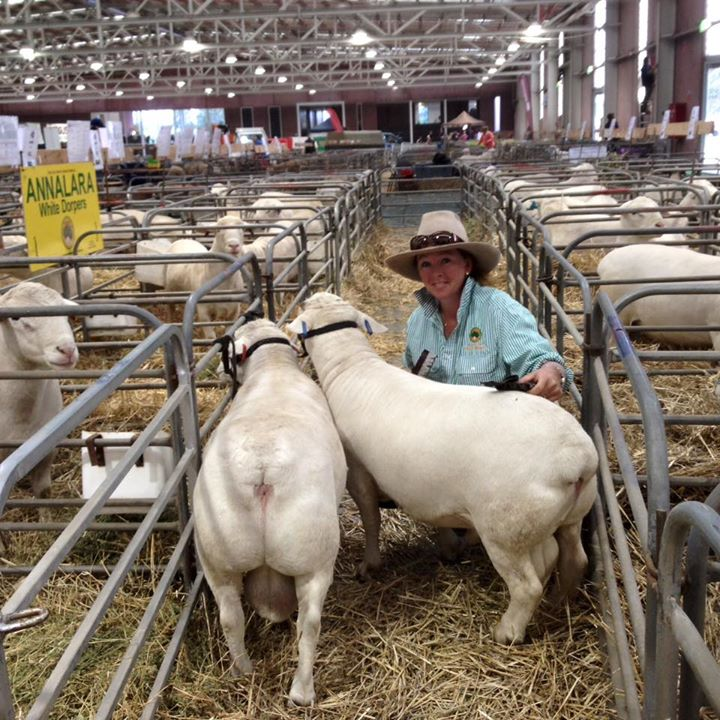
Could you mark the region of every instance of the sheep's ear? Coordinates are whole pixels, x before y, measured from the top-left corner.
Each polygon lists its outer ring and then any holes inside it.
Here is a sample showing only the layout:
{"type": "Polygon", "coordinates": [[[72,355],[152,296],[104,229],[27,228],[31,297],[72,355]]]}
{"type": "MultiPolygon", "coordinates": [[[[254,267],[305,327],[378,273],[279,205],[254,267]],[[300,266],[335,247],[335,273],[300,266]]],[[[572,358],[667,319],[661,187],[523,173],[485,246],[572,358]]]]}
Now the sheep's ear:
{"type": "Polygon", "coordinates": [[[388,328],[381,324],[370,316],[358,311],[358,321],[361,328],[369,335],[383,333],[388,331],[388,328]]]}
{"type": "Polygon", "coordinates": [[[304,334],[307,330],[307,326],[303,319],[302,318],[302,314],[290,323],[285,326],[288,330],[296,335],[300,335],[304,334]]]}

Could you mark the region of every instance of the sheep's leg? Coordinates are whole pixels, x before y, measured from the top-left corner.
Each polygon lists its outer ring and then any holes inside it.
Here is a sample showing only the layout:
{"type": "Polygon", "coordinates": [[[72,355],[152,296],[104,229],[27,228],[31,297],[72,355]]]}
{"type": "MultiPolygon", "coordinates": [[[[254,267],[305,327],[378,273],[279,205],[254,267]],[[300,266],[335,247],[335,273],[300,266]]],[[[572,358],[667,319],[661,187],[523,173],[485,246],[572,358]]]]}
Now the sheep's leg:
{"type": "MultiPolygon", "coordinates": [[[[34,498],[39,499],[46,498],[49,494],[51,483],[51,468],[55,452],[51,452],[37,464],[30,474],[31,487],[34,498]]],[[[41,506],[38,512],[38,518],[41,523],[49,522],[52,518],[49,507],[41,506]]]]}
{"type": "Polygon", "coordinates": [[[538,576],[544,587],[547,583],[558,561],[559,550],[558,543],[555,537],[552,536],[532,549],[531,553],[532,561],[538,576]]]}
{"type": "Polygon", "coordinates": [[[378,569],[382,564],[379,547],[380,513],[378,502],[378,490],[374,478],[355,458],[348,457],[347,486],[349,493],[355,502],[361,515],[366,541],[363,561],[360,565],[357,572],[359,577],[366,578],[370,569],[378,569]]]}
{"type": "Polygon", "coordinates": [[[295,581],[298,604],[297,637],[298,643],[298,666],[294,676],[289,695],[291,702],[298,705],[311,705],[315,699],[313,669],[320,630],[322,609],[326,594],[333,578],[333,563],[330,563],[325,569],[312,575],[297,577],[295,581]]]}
{"type": "Polygon", "coordinates": [[[509,552],[494,541],[482,538],[491,561],[496,569],[508,586],[510,602],[499,623],[493,629],[492,634],[496,642],[504,644],[520,643],[524,640],[526,628],[542,596],[543,584],[534,564],[532,554],[526,550],[509,552]]]}
{"type": "Polygon", "coordinates": [[[575,595],[587,568],[588,562],[587,556],[581,542],[581,522],[560,527],[555,534],[559,545],[558,584],[553,598],[559,601],[566,598],[571,599],[575,595]]]}
{"type": "Polygon", "coordinates": [[[221,626],[229,649],[232,661],[231,672],[236,676],[252,673],[252,663],[248,655],[245,644],[245,618],[242,606],[240,588],[234,583],[227,580],[213,577],[212,573],[207,571],[207,564],[203,563],[208,581],[219,608],[221,626]]]}

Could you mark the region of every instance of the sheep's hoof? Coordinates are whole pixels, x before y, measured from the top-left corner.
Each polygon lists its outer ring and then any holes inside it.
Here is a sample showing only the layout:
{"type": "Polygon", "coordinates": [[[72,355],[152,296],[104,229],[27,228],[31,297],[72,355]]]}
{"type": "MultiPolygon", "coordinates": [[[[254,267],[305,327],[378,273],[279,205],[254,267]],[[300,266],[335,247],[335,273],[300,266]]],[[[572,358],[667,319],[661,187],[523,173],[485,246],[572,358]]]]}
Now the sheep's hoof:
{"type": "Polygon", "coordinates": [[[309,706],[313,704],[315,700],[315,695],[313,683],[311,681],[308,687],[303,687],[301,682],[295,679],[292,684],[289,696],[288,705],[289,707],[296,706],[309,706]]]}
{"type": "Polygon", "coordinates": [[[246,655],[245,657],[239,657],[235,659],[231,667],[231,671],[234,677],[240,677],[252,673],[253,669],[253,663],[246,655]]]}
{"type": "Polygon", "coordinates": [[[356,576],[359,580],[366,581],[371,578],[370,572],[378,570],[381,566],[382,562],[380,558],[367,559],[366,557],[358,566],[356,572],[356,576]]]}
{"type": "Polygon", "coordinates": [[[524,642],[525,632],[520,633],[510,624],[502,620],[492,629],[492,636],[495,641],[500,644],[507,645],[521,644],[524,642]]]}

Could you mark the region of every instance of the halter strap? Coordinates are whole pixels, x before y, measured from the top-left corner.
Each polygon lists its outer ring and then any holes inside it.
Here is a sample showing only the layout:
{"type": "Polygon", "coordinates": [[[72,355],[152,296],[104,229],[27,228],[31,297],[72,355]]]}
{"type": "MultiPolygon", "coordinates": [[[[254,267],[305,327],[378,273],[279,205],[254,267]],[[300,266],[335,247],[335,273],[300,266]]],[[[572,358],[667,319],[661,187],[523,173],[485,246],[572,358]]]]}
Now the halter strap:
{"type": "Polygon", "coordinates": [[[303,356],[307,356],[308,354],[305,344],[306,339],[333,332],[338,330],[352,328],[358,328],[356,321],[347,321],[341,321],[333,323],[317,328],[309,330],[304,330],[299,337],[303,350],[303,356]]]}

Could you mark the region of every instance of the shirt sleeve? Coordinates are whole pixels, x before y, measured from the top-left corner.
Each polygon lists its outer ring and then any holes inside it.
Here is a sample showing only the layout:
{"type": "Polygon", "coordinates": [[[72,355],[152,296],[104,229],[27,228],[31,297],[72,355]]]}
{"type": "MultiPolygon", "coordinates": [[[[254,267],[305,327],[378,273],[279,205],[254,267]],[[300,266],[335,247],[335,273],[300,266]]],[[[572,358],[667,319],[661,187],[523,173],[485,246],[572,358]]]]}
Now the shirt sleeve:
{"type": "Polygon", "coordinates": [[[555,362],[564,367],[566,376],[564,385],[565,389],[571,384],[574,376],[571,370],[567,368],[562,357],[553,347],[550,342],[539,333],[535,319],[529,311],[511,298],[508,297],[499,314],[500,318],[499,337],[501,338],[502,358],[510,374],[514,374],[521,377],[533,372],[547,362],[555,362]]]}

